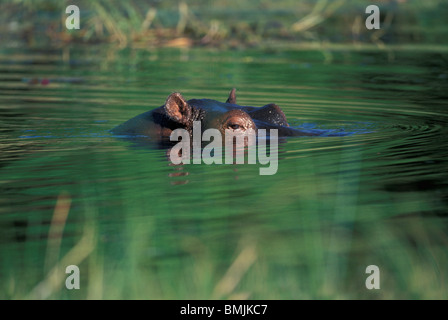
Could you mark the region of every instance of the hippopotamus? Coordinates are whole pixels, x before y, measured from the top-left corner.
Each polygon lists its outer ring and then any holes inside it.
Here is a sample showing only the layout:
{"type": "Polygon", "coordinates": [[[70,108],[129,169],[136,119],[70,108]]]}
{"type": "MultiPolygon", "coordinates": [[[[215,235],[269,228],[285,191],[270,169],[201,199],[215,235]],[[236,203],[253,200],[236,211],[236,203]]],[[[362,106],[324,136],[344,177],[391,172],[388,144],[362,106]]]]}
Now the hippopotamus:
{"type": "Polygon", "coordinates": [[[169,95],[166,100],[164,105],[136,116],[112,129],[113,134],[129,137],[149,138],[156,142],[170,144],[170,136],[173,130],[180,128],[185,129],[191,133],[194,121],[201,121],[201,131],[211,128],[218,129],[222,134],[227,129],[239,132],[244,132],[251,129],[255,131],[259,129],[278,129],[278,137],[299,136],[310,136],[315,134],[303,131],[290,127],[283,111],[278,105],[272,103],[261,107],[245,106],[238,105],[236,101],[235,88],[230,91],[229,96],[225,103],[209,99],[192,99],[187,101],[180,93],[176,92],[169,95]]]}

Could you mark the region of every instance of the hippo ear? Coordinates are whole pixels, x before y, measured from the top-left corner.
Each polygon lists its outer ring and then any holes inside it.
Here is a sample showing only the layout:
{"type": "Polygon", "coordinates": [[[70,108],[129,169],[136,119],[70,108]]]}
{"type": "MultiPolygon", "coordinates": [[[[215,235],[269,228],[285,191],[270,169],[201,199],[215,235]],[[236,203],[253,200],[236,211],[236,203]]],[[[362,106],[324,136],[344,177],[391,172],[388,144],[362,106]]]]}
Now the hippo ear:
{"type": "Polygon", "coordinates": [[[173,93],[168,96],[165,105],[165,111],[169,118],[184,125],[188,124],[192,114],[192,110],[191,106],[187,103],[180,93],[173,93]]]}
{"type": "Polygon", "coordinates": [[[229,94],[229,96],[226,102],[227,103],[236,104],[236,96],[235,94],[236,90],[234,87],[229,94]]]}

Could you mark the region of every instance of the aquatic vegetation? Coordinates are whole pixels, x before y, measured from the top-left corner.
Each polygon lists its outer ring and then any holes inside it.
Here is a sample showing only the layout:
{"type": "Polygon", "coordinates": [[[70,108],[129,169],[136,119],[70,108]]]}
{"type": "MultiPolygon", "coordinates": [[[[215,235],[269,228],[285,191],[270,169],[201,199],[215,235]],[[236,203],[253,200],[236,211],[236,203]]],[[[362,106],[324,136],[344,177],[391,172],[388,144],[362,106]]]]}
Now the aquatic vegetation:
{"type": "Polygon", "coordinates": [[[231,0],[214,1],[212,7],[209,3],[200,0],[188,1],[146,1],[134,0],[125,2],[116,0],[79,1],[82,25],[81,30],[67,30],[62,22],[67,18],[64,2],[48,0],[39,2],[23,0],[3,1],[1,15],[3,27],[0,33],[12,43],[26,43],[30,45],[42,45],[42,39],[55,46],[109,43],[121,49],[127,47],[149,49],[156,47],[171,47],[186,48],[194,46],[202,46],[222,48],[273,47],[305,48],[312,46],[319,48],[334,43],[355,44],[359,46],[363,44],[372,44],[377,47],[383,47],[391,44],[425,42],[429,44],[446,43],[446,29],[440,28],[448,11],[448,8],[442,0],[433,0],[423,2],[389,0],[381,3],[382,17],[382,29],[371,32],[364,27],[365,13],[365,1],[358,0],[316,1],[293,1],[289,0],[252,2],[242,2],[231,0]]]}

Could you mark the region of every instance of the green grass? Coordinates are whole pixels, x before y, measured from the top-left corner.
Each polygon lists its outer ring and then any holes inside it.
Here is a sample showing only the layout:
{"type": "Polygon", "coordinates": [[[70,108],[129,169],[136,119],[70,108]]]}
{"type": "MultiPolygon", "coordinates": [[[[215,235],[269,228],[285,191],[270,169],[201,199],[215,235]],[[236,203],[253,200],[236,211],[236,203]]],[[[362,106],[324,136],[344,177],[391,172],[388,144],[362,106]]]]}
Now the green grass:
{"type": "Polygon", "coordinates": [[[156,4],[135,0],[123,2],[117,0],[75,1],[81,12],[81,30],[67,30],[64,23],[67,16],[64,3],[60,1],[43,1],[11,0],[2,2],[0,34],[13,43],[30,46],[45,44],[55,46],[104,43],[111,43],[117,48],[133,47],[149,49],[162,46],[184,47],[201,46],[224,48],[240,48],[264,46],[273,41],[272,45],[293,46],[298,43],[317,44],[335,43],[350,44],[373,44],[380,47],[390,44],[417,43],[435,44],[446,43],[446,26],[444,18],[448,11],[448,7],[443,1],[435,0],[422,2],[414,1],[399,2],[391,1],[379,4],[382,18],[381,30],[368,31],[364,26],[365,14],[365,2],[360,0],[314,1],[238,1],[230,0],[212,1],[161,1],[156,4]]]}
{"type": "MultiPolygon", "coordinates": [[[[40,260],[40,254],[46,255],[45,262],[37,272],[31,268],[14,270],[2,280],[0,297],[10,299],[444,299],[448,298],[446,288],[448,257],[446,250],[448,238],[437,220],[419,215],[381,220],[347,220],[346,213],[354,209],[350,193],[339,201],[347,205],[338,207],[342,215],[334,215],[332,220],[314,218],[309,214],[320,215],[323,209],[315,200],[319,189],[315,188],[301,191],[300,232],[288,234],[287,229],[282,236],[266,230],[263,234],[249,231],[233,240],[233,250],[225,254],[214,241],[210,242],[200,234],[182,237],[177,250],[179,255],[172,259],[154,259],[146,254],[154,240],[154,220],[137,214],[142,207],[129,205],[123,215],[132,215],[136,217],[124,219],[119,235],[121,242],[104,240],[104,231],[96,209],[83,205],[85,215],[81,235],[62,239],[65,221],[70,204],[70,197],[67,193],[60,196],[56,204],[45,247],[30,241],[25,244],[24,252],[28,252],[28,266],[33,265],[31,258],[40,260]],[[81,290],[70,290],[65,289],[65,266],[74,264],[80,267],[81,290]],[[371,264],[379,266],[381,274],[381,290],[367,290],[364,285],[366,277],[365,268],[371,264]]],[[[401,210],[399,203],[396,207],[369,206],[362,214],[370,216],[392,216],[401,210]]],[[[277,202],[287,207],[295,202],[286,195],[277,202]]],[[[217,208],[208,212],[213,215],[222,210],[217,208]]]]}

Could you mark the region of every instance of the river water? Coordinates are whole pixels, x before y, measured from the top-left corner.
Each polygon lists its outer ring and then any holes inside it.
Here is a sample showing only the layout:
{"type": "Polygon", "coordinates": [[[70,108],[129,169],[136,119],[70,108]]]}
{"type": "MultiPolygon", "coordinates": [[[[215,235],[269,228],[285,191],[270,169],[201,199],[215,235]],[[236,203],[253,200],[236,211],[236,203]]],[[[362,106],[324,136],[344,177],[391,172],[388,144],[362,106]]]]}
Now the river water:
{"type": "Polygon", "coordinates": [[[377,51],[278,51],[274,50],[234,51],[160,49],[151,52],[140,50],[112,51],[99,47],[68,52],[34,50],[2,50],[0,57],[0,298],[126,298],[177,299],[239,298],[264,299],[355,298],[447,298],[448,261],[447,238],[448,179],[447,175],[448,135],[448,55],[427,50],[377,51]],[[279,146],[278,172],[270,176],[259,175],[260,165],[187,165],[180,167],[169,165],[164,150],[139,146],[110,134],[109,130],[131,117],[161,105],[171,92],[180,91],[186,99],[206,98],[224,101],[232,87],[237,87],[238,104],[258,106],[275,103],[283,109],[291,125],[304,130],[323,130],[331,135],[289,138],[279,146]],[[76,264],[80,270],[81,290],[67,290],[65,267],[76,264]],[[366,289],[366,269],[370,264],[379,267],[381,289],[366,289]]]}

